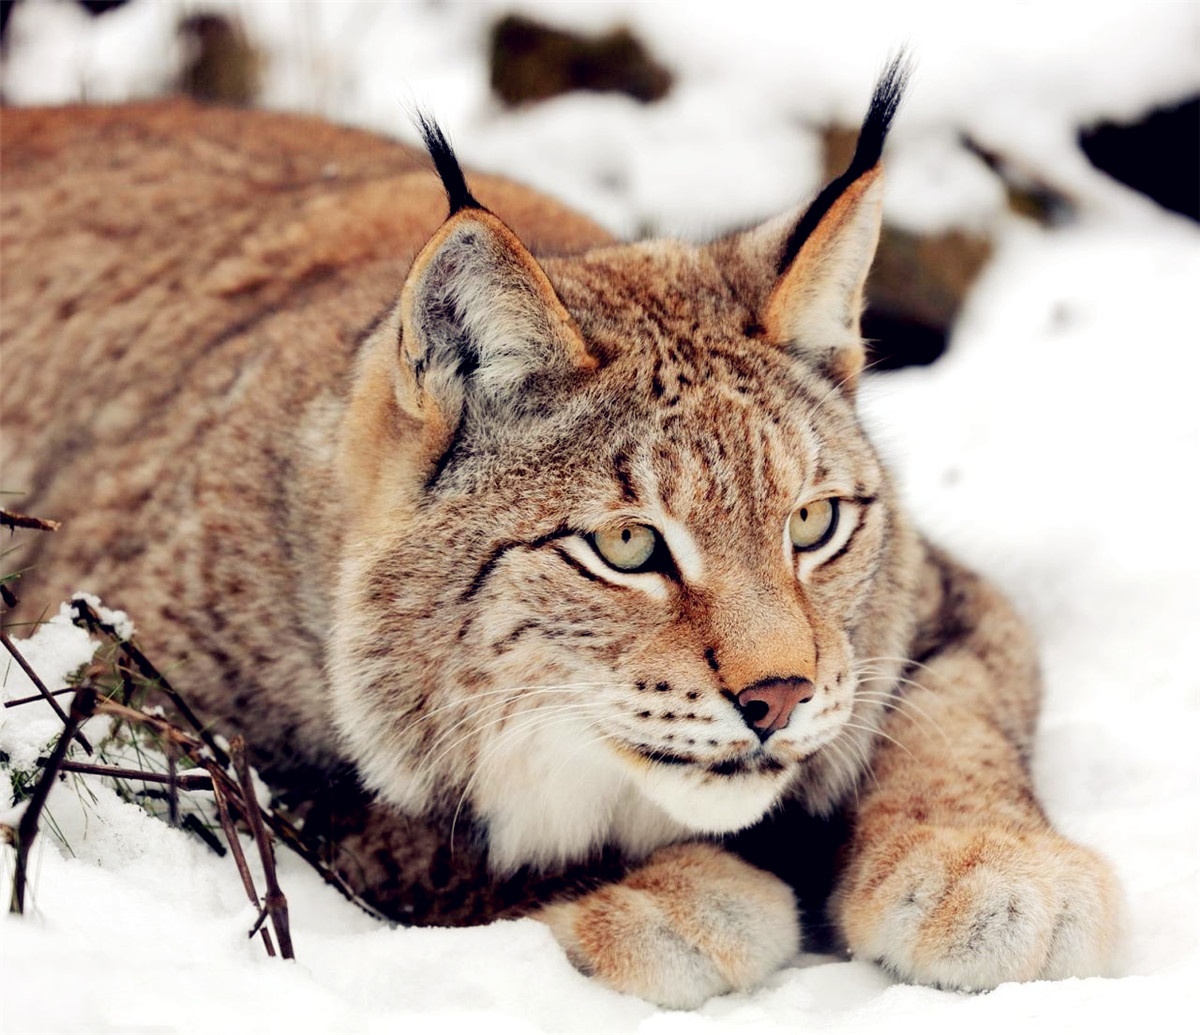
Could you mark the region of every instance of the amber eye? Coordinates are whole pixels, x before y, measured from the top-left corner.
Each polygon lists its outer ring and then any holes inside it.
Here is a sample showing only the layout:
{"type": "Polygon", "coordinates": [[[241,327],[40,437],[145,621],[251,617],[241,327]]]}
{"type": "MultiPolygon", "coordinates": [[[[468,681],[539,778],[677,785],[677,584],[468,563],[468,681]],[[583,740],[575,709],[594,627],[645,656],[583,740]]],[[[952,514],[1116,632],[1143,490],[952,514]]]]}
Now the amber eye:
{"type": "Polygon", "coordinates": [[[788,525],[790,540],[797,550],[809,551],[819,548],[831,539],[836,529],[838,520],[838,501],[835,497],[810,502],[796,509],[791,515],[788,525]]]}
{"type": "Polygon", "coordinates": [[[614,529],[595,532],[589,538],[593,547],[603,560],[615,569],[622,572],[635,572],[645,566],[655,553],[659,538],[657,532],[649,526],[638,524],[626,524],[614,529]]]}

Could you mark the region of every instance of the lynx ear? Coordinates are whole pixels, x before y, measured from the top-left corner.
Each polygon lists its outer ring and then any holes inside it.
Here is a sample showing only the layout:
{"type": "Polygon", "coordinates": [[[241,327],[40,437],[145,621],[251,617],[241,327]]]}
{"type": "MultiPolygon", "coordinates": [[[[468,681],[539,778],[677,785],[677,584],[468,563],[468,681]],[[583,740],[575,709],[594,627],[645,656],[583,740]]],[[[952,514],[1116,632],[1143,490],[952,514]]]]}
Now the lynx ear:
{"type": "Polygon", "coordinates": [[[768,338],[791,349],[821,369],[852,396],[866,356],[859,323],[864,303],[863,291],[878,242],[882,216],[883,182],[881,151],[909,74],[903,54],[892,62],[878,81],[849,168],[823,190],[779,243],[782,234],[777,220],[755,232],[768,240],[756,242],[759,250],[776,255],[776,279],[763,304],[761,322],[768,338]]]}
{"type": "Polygon", "coordinates": [[[397,392],[402,409],[441,431],[433,436],[448,440],[469,408],[503,405],[529,377],[595,368],[596,360],[588,353],[580,335],[541,267],[509,228],[471,195],[452,151],[436,125],[422,119],[421,127],[448,194],[452,214],[415,259],[400,298],[401,334],[397,392]]]}

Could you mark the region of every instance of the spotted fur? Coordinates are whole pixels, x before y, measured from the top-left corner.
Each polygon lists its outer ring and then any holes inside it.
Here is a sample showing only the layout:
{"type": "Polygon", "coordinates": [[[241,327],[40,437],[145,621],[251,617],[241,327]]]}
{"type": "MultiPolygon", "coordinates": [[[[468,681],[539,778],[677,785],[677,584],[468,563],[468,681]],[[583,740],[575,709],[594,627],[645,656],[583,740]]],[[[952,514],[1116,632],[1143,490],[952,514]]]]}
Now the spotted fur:
{"type": "Polygon", "coordinates": [[[960,988],[1101,971],[1113,937],[1117,892],[1104,862],[1052,832],[1032,791],[1027,765],[1039,689],[1029,635],[994,591],[919,539],[854,412],[863,286],[878,236],[883,182],[879,154],[904,78],[896,65],[878,87],[855,163],[818,203],[717,242],[614,244],[588,222],[506,182],[463,177],[443,136],[426,125],[453,209],[439,227],[436,183],[395,146],[305,120],[174,107],[7,113],[3,124],[5,484],[28,489],[22,509],[66,520],[66,532],[23,548],[37,567],[26,600],[89,589],[135,614],[146,642],[219,729],[244,733],[271,780],[310,801],[307,832],[366,895],[409,922],[462,922],[537,913],[579,967],[610,985],[677,1007],[760,982],[800,947],[795,897],[782,880],[813,847],[797,833],[815,816],[848,824],[829,914],[837,941],[910,979],[960,988]],[[655,550],[641,571],[618,571],[598,548],[596,535],[633,524],[655,529],[655,550]],[[793,547],[788,521],[815,500],[832,500],[838,523],[814,550],[793,547]],[[779,835],[753,866],[720,845],[766,821],[779,835]]]}

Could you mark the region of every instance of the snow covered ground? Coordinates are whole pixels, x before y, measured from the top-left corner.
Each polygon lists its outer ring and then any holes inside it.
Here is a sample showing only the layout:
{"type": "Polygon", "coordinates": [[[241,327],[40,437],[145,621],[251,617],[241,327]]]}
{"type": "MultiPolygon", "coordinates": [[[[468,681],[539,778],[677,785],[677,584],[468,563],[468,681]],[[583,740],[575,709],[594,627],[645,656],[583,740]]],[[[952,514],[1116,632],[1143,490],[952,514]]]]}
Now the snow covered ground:
{"type": "MultiPolygon", "coordinates": [[[[895,469],[919,523],[1010,592],[1042,637],[1047,693],[1036,762],[1039,792],[1060,829],[1108,855],[1125,885],[1129,914],[1116,977],[1008,987],[976,997],[895,984],[867,962],[805,957],[753,994],[715,999],[695,1014],[672,1014],[609,992],[574,973],[547,933],[531,921],[470,930],[391,930],[358,913],[285,852],[280,877],[290,901],[297,962],[270,961],[244,934],[253,919],[232,865],[90,779],[86,808],[70,784],[55,789],[49,808],[70,849],[44,835],[35,854],[31,917],[0,921],[3,983],[0,1024],[5,1032],[605,1031],[932,1032],[1030,1027],[1092,1033],[1122,1026],[1155,1033],[1195,1027],[1200,976],[1200,679],[1191,657],[1200,627],[1200,557],[1196,545],[1196,382],[1200,367],[1195,301],[1200,278],[1200,229],[1093,172],[1072,142],[1080,121],[1131,114],[1200,87],[1200,6],[1194,4],[712,5],[237,3],[226,1],[269,52],[265,100],[405,135],[404,104],[417,99],[444,119],[467,162],[538,184],[623,232],[704,233],[774,213],[818,185],[817,127],[833,118],[856,123],[885,54],[907,41],[920,65],[890,146],[888,218],[909,227],[986,226],[997,235],[998,251],[970,298],[946,357],[934,366],[870,378],[863,391],[864,417],[895,469]],[[670,97],[649,107],[615,96],[572,96],[511,113],[489,98],[482,46],[491,17],[516,6],[568,27],[601,28],[625,19],[679,77],[670,97]],[[963,130],[1081,199],[1079,219],[1049,231],[1005,214],[1001,185],[956,142],[963,130]]],[[[10,102],[117,99],[154,90],[173,60],[171,31],[183,3],[142,1],[94,21],[57,0],[26,0],[13,15],[14,46],[2,83],[10,102]]],[[[86,637],[61,619],[40,630],[25,648],[52,684],[88,655],[86,637]]],[[[0,749],[28,759],[52,736],[57,721],[33,704],[0,716],[0,749]]],[[[17,675],[3,689],[7,700],[30,692],[17,675]]],[[[12,852],[2,851],[0,888],[9,885],[12,852]]]]}

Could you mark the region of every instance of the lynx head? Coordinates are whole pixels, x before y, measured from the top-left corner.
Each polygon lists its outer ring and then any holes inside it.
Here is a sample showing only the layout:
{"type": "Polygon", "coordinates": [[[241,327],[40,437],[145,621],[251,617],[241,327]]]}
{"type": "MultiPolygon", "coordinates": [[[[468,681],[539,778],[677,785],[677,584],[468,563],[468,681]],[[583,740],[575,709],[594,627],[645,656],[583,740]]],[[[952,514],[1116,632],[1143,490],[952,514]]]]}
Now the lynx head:
{"type": "Polygon", "coordinates": [[[906,77],[898,60],[877,85],[851,166],[805,209],[703,247],[655,240],[537,262],[499,218],[475,201],[440,130],[425,123],[425,138],[450,197],[451,215],[414,261],[398,304],[364,349],[343,434],[342,457],[348,525],[330,658],[335,718],[367,783],[404,809],[470,815],[497,869],[574,859],[609,843],[636,854],[693,831],[728,832],[755,822],[787,792],[823,811],[845,796],[858,777],[885,695],[864,688],[892,673],[905,638],[915,540],[897,510],[884,472],[854,417],[854,391],[864,354],[858,321],[882,215],[881,150],[906,77]]]}

